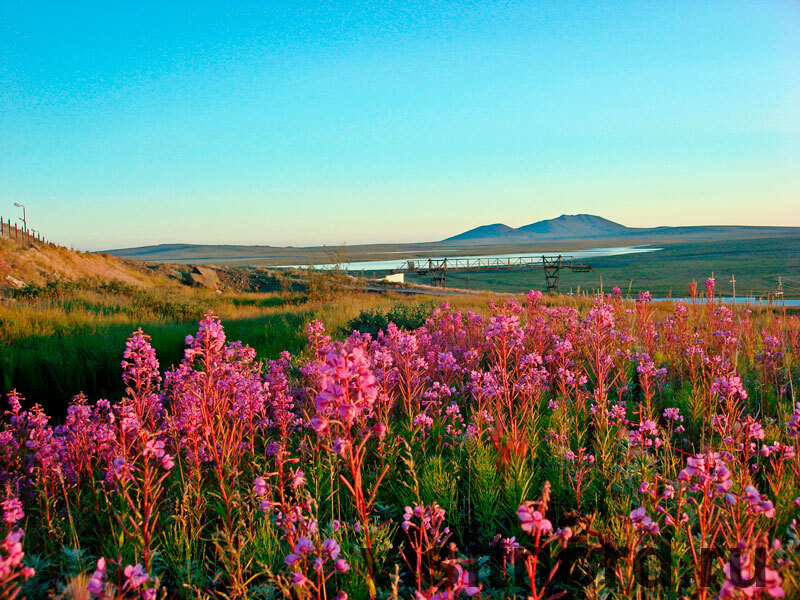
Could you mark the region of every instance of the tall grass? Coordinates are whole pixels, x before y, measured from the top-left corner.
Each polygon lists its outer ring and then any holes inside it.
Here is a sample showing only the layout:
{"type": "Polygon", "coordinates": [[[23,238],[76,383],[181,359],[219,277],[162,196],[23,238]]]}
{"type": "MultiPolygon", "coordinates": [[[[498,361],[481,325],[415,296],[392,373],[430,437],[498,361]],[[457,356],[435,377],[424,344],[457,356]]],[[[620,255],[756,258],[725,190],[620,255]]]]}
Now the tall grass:
{"type": "MultiPolygon", "coordinates": [[[[361,312],[371,310],[380,312],[396,302],[396,298],[368,294],[342,293],[335,298],[312,300],[301,294],[217,293],[182,287],[144,288],[120,282],[106,282],[88,279],[77,283],[57,283],[28,288],[0,305],[0,389],[7,391],[14,388],[31,401],[41,404],[51,414],[62,417],[68,401],[80,391],[92,398],[116,399],[125,391],[118,372],[120,354],[130,333],[140,327],[148,331],[163,366],[175,365],[182,359],[185,337],[195,331],[197,320],[208,311],[220,315],[230,335],[254,348],[261,360],[275,359],[284,350],[300,354],[305,348],[304,327],[311,319],[319,319],[332,331],[343,331],[347,323],[361,312]]],[[[412,300],[415,305],[426,300],[412,300]]]]}

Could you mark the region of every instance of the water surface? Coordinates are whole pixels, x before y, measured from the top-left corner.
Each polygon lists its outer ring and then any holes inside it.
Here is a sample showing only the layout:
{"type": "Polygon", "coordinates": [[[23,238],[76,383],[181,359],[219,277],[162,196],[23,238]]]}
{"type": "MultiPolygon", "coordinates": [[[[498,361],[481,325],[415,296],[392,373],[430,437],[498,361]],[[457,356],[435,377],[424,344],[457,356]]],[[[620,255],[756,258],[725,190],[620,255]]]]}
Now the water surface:
{"type": "MultiPolygon", "coordinates": [[[[405,257],[386,261],[362,261],[346,263],[339,265],[349,271],[384,271],[398,269],[408,260],[425,261],[429,258],[440,260],[444,258],[455,259],[500,259],[521,257],[526,258],[535,258],[543,256],[556,256],[571,257],[577,262],[589,261],[591,258],[653,252],[662,248],[634,246],[622,246],[566,251],[556,249],[550,250],[526,253],[493,254],[453,256],[427,256],[423,257],[410,255],[405,257]]],[[[338,265],[331,263],[315,264],[313,268],[324,269],[329,269],[338,265]]],[[[282,265],[276,268],[308,268],[310,264],[296,264],[294,265],[282,265]]]]}

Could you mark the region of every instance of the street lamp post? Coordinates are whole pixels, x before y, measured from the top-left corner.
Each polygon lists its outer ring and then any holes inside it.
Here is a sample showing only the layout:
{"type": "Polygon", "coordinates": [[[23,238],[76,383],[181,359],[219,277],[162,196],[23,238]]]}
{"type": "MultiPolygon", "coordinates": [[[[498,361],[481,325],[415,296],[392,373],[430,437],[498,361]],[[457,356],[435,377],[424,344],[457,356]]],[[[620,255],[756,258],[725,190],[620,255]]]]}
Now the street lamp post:
{"type": "Polygon", "coordinates": [[[25,206],[15,201],[14,206],[22,208],[23,212],[23,219],[22,217],[23,225],[23,230],[27,232],[26,211],[25,206]]]}

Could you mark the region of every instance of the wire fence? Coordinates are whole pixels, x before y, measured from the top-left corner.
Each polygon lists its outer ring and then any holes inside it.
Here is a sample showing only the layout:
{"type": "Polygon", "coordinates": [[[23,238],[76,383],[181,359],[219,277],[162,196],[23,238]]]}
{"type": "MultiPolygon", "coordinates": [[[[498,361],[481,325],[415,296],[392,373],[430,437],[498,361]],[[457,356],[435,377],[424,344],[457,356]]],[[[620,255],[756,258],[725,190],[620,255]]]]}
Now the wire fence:
{"type": "Polygon", "coordinates": [[[0,215],[0,237],[5,238],[23,243],[36,243],[49,244],[50,242],[40,235],[38,231],[27,230],[18,226],[9,219],[6,220],[0,215]]]}

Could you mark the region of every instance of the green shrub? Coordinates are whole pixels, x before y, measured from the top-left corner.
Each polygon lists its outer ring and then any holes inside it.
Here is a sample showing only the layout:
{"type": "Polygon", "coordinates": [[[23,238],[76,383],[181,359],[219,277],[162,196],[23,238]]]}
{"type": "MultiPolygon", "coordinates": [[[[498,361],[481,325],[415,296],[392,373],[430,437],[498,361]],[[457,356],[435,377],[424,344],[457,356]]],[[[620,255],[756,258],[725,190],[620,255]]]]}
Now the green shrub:
{"type": "Polygon", "coordinates": [[[357,330],[362,333],[369,333],[375,338],[380,331],[385,330],[389,323],[393,323],[402,330],[413,330],[422,326],[433,311],[434,306],[432,302],[420,304],[413,304],[395,303],[387,312],[380,309],[364,310],[356,317],[347,323],[347,333],[353,330],[357,330]]]}

